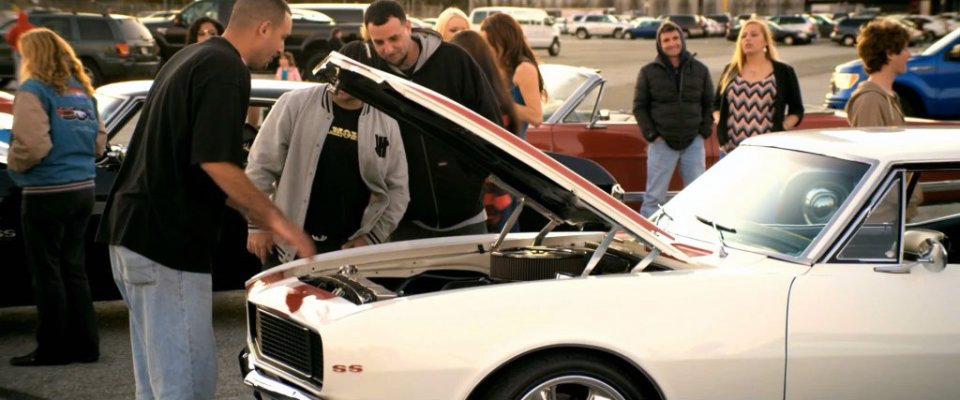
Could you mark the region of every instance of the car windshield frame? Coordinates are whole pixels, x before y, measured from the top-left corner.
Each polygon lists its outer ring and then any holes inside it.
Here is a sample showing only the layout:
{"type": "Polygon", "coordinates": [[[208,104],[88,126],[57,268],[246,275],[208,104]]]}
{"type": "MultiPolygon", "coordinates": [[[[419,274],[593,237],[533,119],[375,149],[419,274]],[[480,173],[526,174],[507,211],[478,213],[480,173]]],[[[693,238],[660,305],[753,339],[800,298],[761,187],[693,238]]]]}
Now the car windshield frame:
{"type": "Polygon", "coordinates": [[[812,263],[830,232],[835,232],[841,216],[849,216],[851,208],[856,207],[852,202],[876,167],[875,163],[868,160],[835,157],[782,148],[755,146],[743,146],[728,155],[683,190],[650,218],[657,226],[675,235],[804,264],[812,263]],[[829,204],[824,209],[806,208],[819,220],[805,221],[804,204],[829,204]],[[757,165],[764,165],[762,175],[755,173],[757,165]],[[725,189],[735,182],[736,190],[725,189]],[[834,197],[829,196],[830,192],[841,193],[834,197]]]}
{"type": "Polygon", "coordinates": [[[929,46],[920,53],[920,55],[925,56],[929,56],[934,55],[938,53],[954,42],[960,35],[960,29],[955,29],[954,31],[944,36],[929,46]]]}
{"type": "MultiPolygon", "coordinates": [[[[584,87],[591,82],[591,77],[583,73],[575,67],[542,65],[540,69],[544,78],[545,88],[548,94],[547,100],[542,107],[544,120],[551,120],[562,121],[562,118],[554,118],[555,113],[563,111],[573,97],[577,96],[582,92],[584,87]],[[563,83],[558,86],[558,82],[563,83]]],[[[559,117],[566,118],[566,114],[559,117]]]]}

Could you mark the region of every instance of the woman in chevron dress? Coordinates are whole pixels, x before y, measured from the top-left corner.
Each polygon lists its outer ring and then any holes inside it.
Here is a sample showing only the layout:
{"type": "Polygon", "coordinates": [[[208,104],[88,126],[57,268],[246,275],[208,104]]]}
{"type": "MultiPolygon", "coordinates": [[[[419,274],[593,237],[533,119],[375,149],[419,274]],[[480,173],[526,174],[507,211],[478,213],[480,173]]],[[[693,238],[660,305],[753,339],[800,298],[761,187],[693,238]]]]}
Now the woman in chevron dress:
{"type": "Polygon", "coordinates": [[[804,112],[798,79],[793,68],[779,60],[770,29],[763,20],[750,20],[744,22],[739,35],[731,62],[724,69],[714,102],[718,141],[727,154],[746,138],[761,134],[792,129],[802,121],[804,112]]]}

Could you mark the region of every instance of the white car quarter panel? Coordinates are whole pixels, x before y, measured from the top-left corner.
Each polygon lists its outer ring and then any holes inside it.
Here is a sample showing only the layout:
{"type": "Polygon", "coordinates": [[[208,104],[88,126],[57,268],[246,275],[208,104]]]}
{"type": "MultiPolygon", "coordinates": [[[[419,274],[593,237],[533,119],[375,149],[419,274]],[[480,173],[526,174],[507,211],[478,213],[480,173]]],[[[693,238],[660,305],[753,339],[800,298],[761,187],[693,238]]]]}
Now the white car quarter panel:
{"type": "Polygon", "coordinates": [[[874,272],[872,264],[828,264],[814,266],[809,273],[798,278],[792,289],[790,302],[787,380],[787,399],[818,399],[825,398],[848,399],[956,399],[960,391],[960,316],[956,306],[960,303],[960,265],[950,264],[940,273],[929,272],[922,266],[914,267],[910,274],[891,274],[874,272]]]}
{"type": "MultiPolygon", "coordinates": [[[[602,349],[624,356],[652,376],[668,398],[700,399],[782,398],[784,370],[784,322],[789,281],[804,268],[764,265],[780,270],[768,273],[733,269],[627,275],[507,284],[406,297],[359,307],[363,310],[330,323],[317,315],[330,312],[324,301],[305,301],[299,312],[319,330],[323,341],[325,378],[322,394],[332,399],[374,399],[391,398],[442,399],[465,398],[485,376],[515,357],[536,349],[566,344],[602,349]],[[333,373],[330,367],[334,365],[362,365],[363,373],[333,373]]],[[[265,292],[287,290],[276,286],[265,292]]]]}

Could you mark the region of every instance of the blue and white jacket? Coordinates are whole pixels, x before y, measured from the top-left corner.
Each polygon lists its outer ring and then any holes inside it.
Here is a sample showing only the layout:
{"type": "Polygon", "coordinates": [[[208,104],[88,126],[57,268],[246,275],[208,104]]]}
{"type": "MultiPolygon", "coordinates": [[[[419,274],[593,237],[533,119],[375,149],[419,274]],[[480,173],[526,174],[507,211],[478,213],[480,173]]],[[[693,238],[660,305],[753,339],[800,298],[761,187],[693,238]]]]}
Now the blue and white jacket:
{"type": "Polygon", "coordinates": [[[65,93],[59,93],[55,87],[34,79],[28,79],[19,86],[14,102],[14,118],[11,142],[8,157],[8,171],[13,181],[24,189],[24,193],[37,192],[52,192],[72,190],[82,187],[92,186],[95,175],[95,158],[102,155],[106,144],[106,134],[96,108],[95,100],[85,92],[82,85],[73,78],[65,93]]]}

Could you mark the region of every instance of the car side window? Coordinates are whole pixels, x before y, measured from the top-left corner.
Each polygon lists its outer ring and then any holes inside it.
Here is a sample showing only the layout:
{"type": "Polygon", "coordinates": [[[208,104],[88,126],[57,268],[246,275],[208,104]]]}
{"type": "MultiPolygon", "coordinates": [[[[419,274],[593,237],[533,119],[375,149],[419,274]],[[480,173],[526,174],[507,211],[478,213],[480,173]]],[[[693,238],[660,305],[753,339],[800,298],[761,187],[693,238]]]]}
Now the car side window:
{"type": "Polygon", "coordinates": [[[476,11],[475,13],[474,11],[472,23],[475,24],[480,24],[487,15],[488,13],[485,11],[476,11]]]}
{"type": "Polygon", "coordinates": [[[41,18],[33,24],[45,27],[53,31],[68,41],[74,40],[74,38],[71,27],[70,20],[66,18],[41,18]]]}
{"type": "Polygon", "coordinates": [[[91,41],[110,41],[114,39],[112,31],[106,20],[98,19],[91,19],[83,18],[78,20],[79,35],[80,40],[91,41]]]}
{"type": "Polygon", "coordinates": [[[859,261],[882,262],[898,262],[900,253],[900,235],[901,231],[903,187],[904,183],[902,172],[898,172],[893,180],[889,182],[882,197],[871,207],[868,216],[840,252],[836,258],[838,262],[854,262],[859,261]]]}

